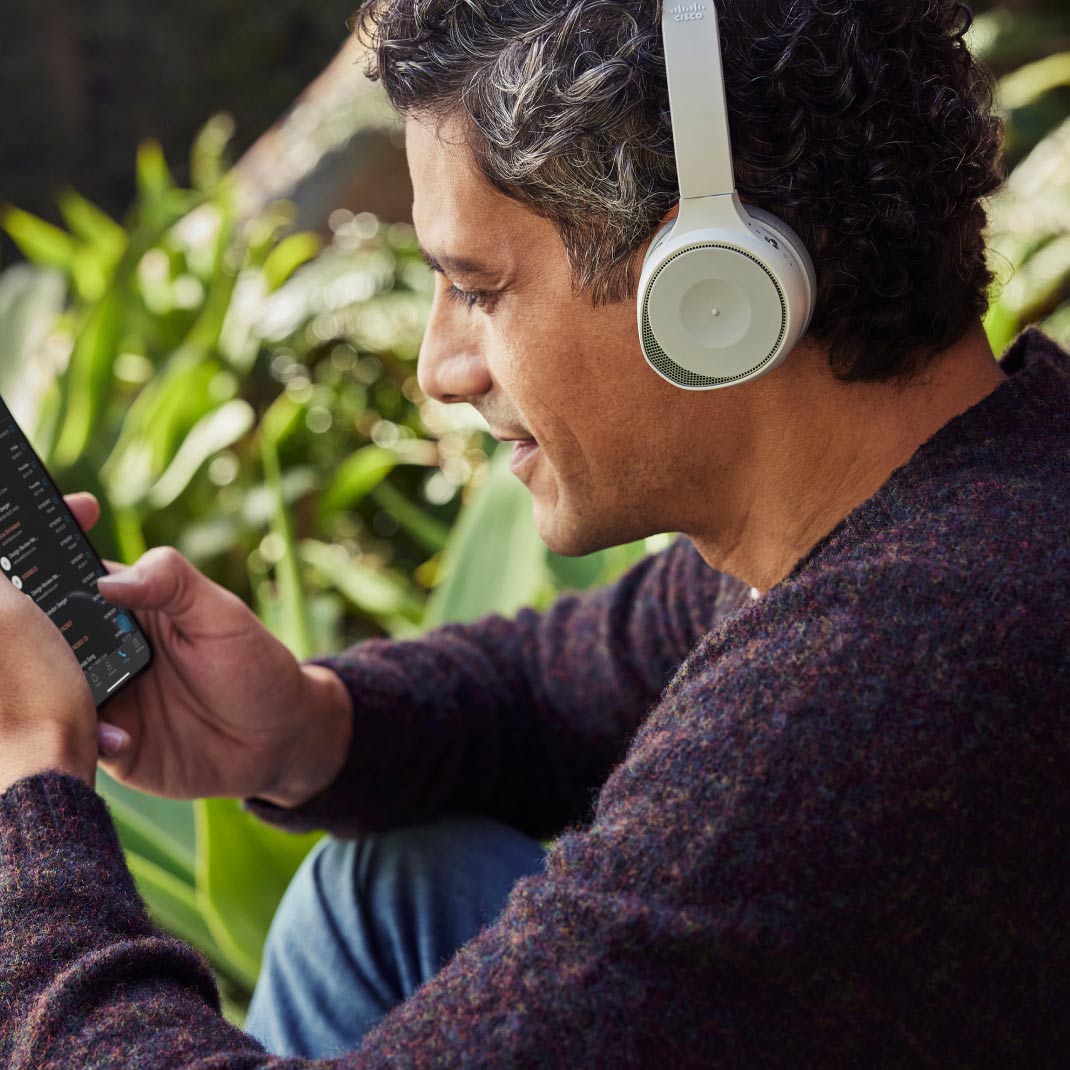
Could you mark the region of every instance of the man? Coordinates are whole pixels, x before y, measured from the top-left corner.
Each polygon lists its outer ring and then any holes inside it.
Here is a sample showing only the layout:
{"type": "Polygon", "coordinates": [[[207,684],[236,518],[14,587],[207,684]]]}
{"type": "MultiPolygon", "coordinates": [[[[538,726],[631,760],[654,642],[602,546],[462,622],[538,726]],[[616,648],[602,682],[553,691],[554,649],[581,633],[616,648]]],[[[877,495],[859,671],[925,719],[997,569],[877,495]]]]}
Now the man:
{"type": "MultiPolygon", "coordinates": [[[[643,362],[635,327],[636,275],[650,237],[676,208],[657,5],[636,1],[377,0],[364,12],[380,78],[406,117],[416,230],[439,279],[418,373],[428,395],[477,406],[499,438],[514,440],[513,471],[530,489],[538,531],[552,548],[573,555],[667,529],[684,535],[604,591],[560,598],[548,612],[442,628],[419,642],[372,641],[299,667],[239,602],[166,547],[99,584],[108,597],[136,610],[157,642],[158,665],[106,711],[123,744],[104,764],[125,783],[171,796],[232,795],[280,827],[330,829],[288,892],[272,930],[249,1028],[275,1051],[327,1058],[336,1067],[1052,1066],[1066,1043],[1070,910],[1062,876],[1070,811],[1068,779],[1069,358],[1038,331],[1025,332],[997,365],[979,326],[987,285],[980,199],[997,185],[999,136],[985,77],[964,50],[959,5],[734,1],[719,5],[737,185],[745,201],[777,212],[812,250],[819,288],[809,333],[774,372],[730,389],[688,393],[661,380],[643,362]]],[[[204,958],[147,923],[93,782],[94,717],[75,664],[40,696],[31,645],[49,642],[47,624],[8,591],[0,601],[18,704],[2,716],[0,1061],[13,1067],[297,1067],[223,1022],[204,958]]],[[[71,501],[88,527],[97,507],[81,496],[71,501]]]]}

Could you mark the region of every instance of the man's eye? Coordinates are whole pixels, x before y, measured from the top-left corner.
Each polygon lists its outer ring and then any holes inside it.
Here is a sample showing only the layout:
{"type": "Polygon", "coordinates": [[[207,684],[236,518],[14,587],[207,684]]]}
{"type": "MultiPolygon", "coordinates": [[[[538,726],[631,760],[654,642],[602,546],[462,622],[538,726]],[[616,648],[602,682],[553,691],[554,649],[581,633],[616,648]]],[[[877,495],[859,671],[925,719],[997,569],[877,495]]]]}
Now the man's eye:
{"type": "Polygon", "coordinates": [[[489,305],[495,295],[486,291],[474,290],[462,290],[451,284],[447,289],[447,294],[450,299],[458,302],[468,309],[475,307],[485,307],[489,305]]]}

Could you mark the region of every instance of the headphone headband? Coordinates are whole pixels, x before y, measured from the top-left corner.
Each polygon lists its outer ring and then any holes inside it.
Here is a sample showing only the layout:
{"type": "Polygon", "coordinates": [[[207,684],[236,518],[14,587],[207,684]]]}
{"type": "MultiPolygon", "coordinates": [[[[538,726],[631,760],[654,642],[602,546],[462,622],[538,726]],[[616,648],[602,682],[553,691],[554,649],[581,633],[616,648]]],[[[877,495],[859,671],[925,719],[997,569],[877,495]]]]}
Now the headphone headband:
{"type": "Polygon", "coordinates": [[[735,187],[716,9],[712,0],[664,1],[662,17],[662,29],[671,118],[681,200],[733,193],[735,187]]]}

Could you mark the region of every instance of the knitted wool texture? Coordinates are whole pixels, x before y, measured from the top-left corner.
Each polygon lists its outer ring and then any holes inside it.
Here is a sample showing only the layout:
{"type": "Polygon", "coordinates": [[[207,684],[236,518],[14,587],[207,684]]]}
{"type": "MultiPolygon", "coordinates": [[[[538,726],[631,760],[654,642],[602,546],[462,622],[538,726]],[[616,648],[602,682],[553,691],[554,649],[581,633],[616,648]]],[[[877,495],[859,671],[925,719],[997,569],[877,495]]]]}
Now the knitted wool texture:
{"type": "Polygon", "coordinates": [[[1064,884],[1070,813],[1070,536],[1070,357],[1033,329],[1018,338],[1003,360],[1010,379],[939,431],[761,598],[706,566],[687,539],[640,563],[610,589],[560,599],[545,613],[445,627],[416,642],[369,641],[326,659],[353,691],[357,731],[342,775],[319,796],[292,812],[249,798],[246,808],[285,829],[324,828],[343,837],[452,810],[476,810],[553,840],[545,873],[519,880],[500,919],[468,943],[431,982],[384,1019],[356,1052],[325,1061],[274,1057],[224,1020],[206,958],[151,925],[129,875],[104,801],[78,778],[52,771],[21,779],[0,798],[0,1066],[10,1070],[153,1070],[582,1068],[1056,1066],[1070,1039],[1070,902],[1064,884]]]}

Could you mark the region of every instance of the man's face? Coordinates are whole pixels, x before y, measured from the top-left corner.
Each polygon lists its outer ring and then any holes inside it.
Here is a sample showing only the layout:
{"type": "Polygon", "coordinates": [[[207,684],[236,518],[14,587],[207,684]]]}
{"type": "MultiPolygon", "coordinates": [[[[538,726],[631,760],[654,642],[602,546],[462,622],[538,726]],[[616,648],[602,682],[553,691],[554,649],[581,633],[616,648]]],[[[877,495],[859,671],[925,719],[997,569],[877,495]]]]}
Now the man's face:
{"type": "Polygon", "coordinates": [[[424,393],[443,402],[469,402],[480,412],[498,438],[524,440],[514,448],[513,470],[530,490],[538,533],[550,548],[571,556],[663,531],[687,530],[681,505],[695,499],[699,479],[709,479],[709,469],[688,445],[711,431],[694,398],[663,381],[644,361],[637,336],[634,301],[594,308],[588,297],[573,294],[564,243],[551,223],[491,188],[475,168],[458,125],[407,122],[407,153],[414,189],[414,221],[421,246],[438,273],[432,309],[420,355],[418,377],[424,393]],[[705,428],[689,427],[691,420],[705,420],[705,428]]]}

